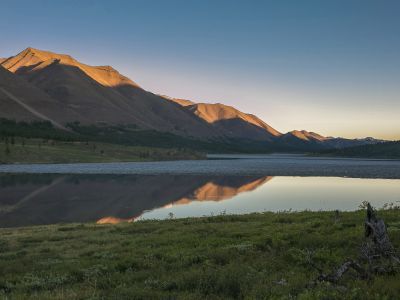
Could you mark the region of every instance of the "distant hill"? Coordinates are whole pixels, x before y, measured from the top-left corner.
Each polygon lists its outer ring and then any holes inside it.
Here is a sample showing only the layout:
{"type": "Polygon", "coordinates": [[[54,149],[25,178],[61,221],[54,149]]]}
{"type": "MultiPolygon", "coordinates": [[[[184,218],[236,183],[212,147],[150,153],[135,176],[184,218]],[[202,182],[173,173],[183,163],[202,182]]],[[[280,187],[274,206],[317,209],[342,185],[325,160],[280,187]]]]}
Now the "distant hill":
{"type": "Polygon", "coordinates": [[[349,157],[355,157],[378,158],[400,158],[400,141],[395,141],[391,142],[382,142],[375,144],[364,145],[339,149],[321,151],[320,153],[322,154],[338,156],[349,157]]]}
{"type": "MultiPolygon", "coordinates": [[[[109,137],[115,140],[134,143],[137,136],[144,137],[139,131],[145,131],[146,144],[151,136],[157,136],[153,143],[170,139],[170,145],[179,136],[190,141],[196,140],[208,143],[206,147],[208,150],[210,144],[215,145],[215,149],[231,149],[238,152],[299,151],[313,151],[330,148],[339,148],[379,142],[373,139],[353,140],[349,139],[325,137],[313,132],[296,130],[283,134],[256,116],[242,112],[233,107],[218,103],[199,103],[189,100],[157,95],[143,89],[136,83],[109,66],[90,66],[82,63],[70,56],[32,48],[28,48],[14,56],[0,60],[0,118],[22,121],[49,121],[57,128],[67,130],[91,131],[103,136],[106,127],[114,128],[109,137]],[[117,131],[115,128],[125,128],[117,131]]],[[[182,144],[190,143],[186,141],[182,144]]]]}
{"type": "Polygon", "coordinates": [[[295,138],[306,141],[317,141],[322,142],[327,140],[330,138],[325,137],[313,132],[309,132],[304,130],[298,131],[300,130],[293,130],[284,135],[283,139],[284,138],[295,138]]]}
{"type": "Polygon", "coordinates": [[[209,103],[196,103],[189,100],[164,97],[168,100],[176,103],[184,108],[189,112],[195,116],[198,117],[214,127],[217,132],[221,132],[224,136],[232,138],[241,138],[257,140],[272,141],[281,136],[282,134],[257,117],[251,114],[247,114],[240,111],[233,107],[218,103],[213,104],[209,103]]]}
{"type": "Polygon", "coordinates": [[[163,96],[167,100],[174,102],[211,124],[219,131],[224,133],[225,136],[232,137],[238,137],[263,141],[270,141],[277,145],[282,149],[297,149],[303,151],[311,151],[317,149],[323,149],[340,148],[360,145],[377,143],[383,141],[372,138],[358,139],[349,139],[337,137],[325,137],[317,133],[304,130],[294,130],[284,134],[281,133],[254,115],[241,112],[233,107],[218,103],[214,104],[208,103],[197,103],[190,100],[183,99],[179,99],[163,96]]]}
{"type": "Polygon", "coordinates": [[[290,145],[297,148],[305,150],[310,149],[338,149],[355,146],[384,142],[383,140],[375,139],[370,137],[361,139],[349,139],[338,137],[325,137],[318,134],[314,132],[310,132],[303,130],[295,130],[280,136],[279,140],[281,144],[286,145],[290,145]]]}

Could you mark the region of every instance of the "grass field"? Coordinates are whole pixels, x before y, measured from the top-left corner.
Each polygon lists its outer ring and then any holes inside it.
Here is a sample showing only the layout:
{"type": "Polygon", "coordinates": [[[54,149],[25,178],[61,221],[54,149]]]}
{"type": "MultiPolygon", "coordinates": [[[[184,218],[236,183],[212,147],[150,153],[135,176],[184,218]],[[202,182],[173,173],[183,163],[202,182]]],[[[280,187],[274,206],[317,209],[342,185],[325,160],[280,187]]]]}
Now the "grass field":
{"type": "MultiPolygon", "coordinates": [[[[7,299],[243,299],[396,299],[400,293],[400,275],[378,276],[368,281],[359,280],[347,273],[337,286],[323,282],[312,288],[307,286],[319,273],[307,263],[307,252],[314,252],[314,262],[327,273],[349,258],[357,258],[363,239],[365,211],[340,213],[338,218],[331,212],[271,213],[236,216],[221,216],[190,219],[174,219],[163,221],[145,221],[115,225],[71,224],[12,229],[0,229],[0,297],[7,299]]],[[[388,225],[388,232],[395,247],[400,247],[400,210],[394,209],[378,212],[388,225]]]]}
{"type": "Polygon", "coordinates": [[[206,158],[202,154],[189,150],[185,150],[131,146],[102,143],[86,142],[68,142],[51,140],[37,139],[13,138],[11,143],[11,139],[6,142],[0,142],[0,163],[66,163],[89,162],[104,162],[137,161],[168,160],[183,159],[195,159],[206,158]]]}

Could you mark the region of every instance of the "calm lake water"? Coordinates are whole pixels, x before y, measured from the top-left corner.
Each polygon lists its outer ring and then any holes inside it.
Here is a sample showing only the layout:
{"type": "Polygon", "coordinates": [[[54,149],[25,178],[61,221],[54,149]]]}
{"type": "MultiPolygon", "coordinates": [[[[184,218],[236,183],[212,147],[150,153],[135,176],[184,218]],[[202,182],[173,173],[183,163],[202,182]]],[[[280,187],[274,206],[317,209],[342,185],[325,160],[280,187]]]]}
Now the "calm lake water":
{"type": "Polygon", "coordinates": [[[205,216],[224,214],[239,214],[255,212],[293,210],[355,210],[364,201],[369,201],[376,207],[381,207],[386,203],[400,204],[400,179],[370,179],[327,177],[305,177],[283,176],[249,175],[164,174],[154,175],[88,174],[0,174],[0,227],[8,227],[75,222],[90,222],[107,223],[130,222],[143,219],[157,219],[205,216]]]}

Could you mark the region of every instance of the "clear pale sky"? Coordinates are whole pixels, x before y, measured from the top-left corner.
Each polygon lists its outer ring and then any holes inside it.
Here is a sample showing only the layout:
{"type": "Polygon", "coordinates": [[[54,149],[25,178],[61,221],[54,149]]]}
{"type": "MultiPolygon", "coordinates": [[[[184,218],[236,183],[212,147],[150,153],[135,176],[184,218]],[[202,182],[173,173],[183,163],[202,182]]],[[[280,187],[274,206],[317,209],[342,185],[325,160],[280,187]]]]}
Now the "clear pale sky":
{"type": "Polygon", "coordinates": [[[256,114],[272,126],[283,132],[295,129],[305,129],[329,136],[358,137],[372,136],[389,139],[400,139],[400,0],[371,0],[300,1],[296,0],[256,1],[213,0],[107,1],[56,1],[20,1],[0,0],[2,15],[0,19],[0,57],[12,56],[29,46],[36,48],[69,54],[82,62],[92,65],[111,65],[146,89],[156,93],[203,102],[220,102],[234,106],[245,112],[256,114]]]}

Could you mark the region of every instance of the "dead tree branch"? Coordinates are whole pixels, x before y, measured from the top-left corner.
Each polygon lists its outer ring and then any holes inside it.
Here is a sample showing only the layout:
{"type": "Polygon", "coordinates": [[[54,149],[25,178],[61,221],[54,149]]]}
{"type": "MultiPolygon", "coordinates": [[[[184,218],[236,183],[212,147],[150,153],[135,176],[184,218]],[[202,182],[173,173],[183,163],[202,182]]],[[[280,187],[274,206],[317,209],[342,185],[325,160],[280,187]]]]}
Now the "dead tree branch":
{"type": "Polygon", "coordinates": [[[312,253],[308,252],[307,263],[319,272],[319,276],[313,282],[314,285],[318,282],[329,282],[337,284],[342,277],[350,270],[354,270],[358,279],[367,279],[371,278],[376,274],[391,274],[396,273],[400,264],[400,260],[388,236],[386,226],[383,220],[377,217],[377,213],[368,202],[367,207],[367,216],[364,224],[365,230],[365,241],[361,246],[359,259],[355,260],[349,260],[345,262],[329,274],[324,274],[321,268],[316,265],[312,260],[312,253]]]}

